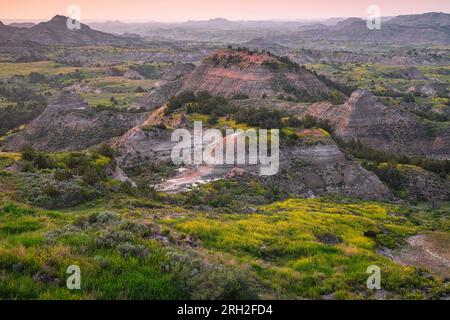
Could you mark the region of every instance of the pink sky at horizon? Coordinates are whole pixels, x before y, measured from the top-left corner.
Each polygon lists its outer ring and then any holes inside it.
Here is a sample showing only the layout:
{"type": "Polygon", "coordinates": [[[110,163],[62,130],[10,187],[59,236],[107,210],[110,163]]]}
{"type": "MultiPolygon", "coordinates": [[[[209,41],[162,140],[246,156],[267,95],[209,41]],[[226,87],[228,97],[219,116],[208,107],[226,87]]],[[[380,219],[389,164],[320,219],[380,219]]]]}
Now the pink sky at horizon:
{"type": "Polygon", "coordinates": [[[369,5],[378,5],[381,9],[382,16],[430,12],[445,12],[450,13],[450,0],[444,0],[306,0],[184,0],[49,0],[45,1],[25,0],[0,0],[0,20],[23,19],[27,20],[49,19],[57,14],[67,15],[67,9],[69,5],[78,5],[81,9],[81,20],[114,20],[167,21],[204,20],[220,17],[232,20],[274,20],[315,19],[335,17],[363,17],[367,16],[366,10],[369,5]]]}

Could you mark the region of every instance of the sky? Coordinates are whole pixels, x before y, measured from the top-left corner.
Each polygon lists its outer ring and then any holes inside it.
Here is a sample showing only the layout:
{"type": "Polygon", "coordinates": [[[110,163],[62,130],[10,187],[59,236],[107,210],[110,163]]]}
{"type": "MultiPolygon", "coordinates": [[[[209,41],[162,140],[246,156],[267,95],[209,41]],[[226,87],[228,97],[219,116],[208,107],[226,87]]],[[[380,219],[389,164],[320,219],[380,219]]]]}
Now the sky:
{"type": "Polygon", "coordinates": [[[71,5],[78,5],[81,10],[81,20],[169,21],[204,20],[220,17],[232,20],[294,20],[317,19],[333,17],[367,17],[366,9],[371,5],[376,5],[380,7],[382,16],[389,16],[402,14],[421,13],[433,11],[450,13],[450,0],[37,0],[0,0],[0,20],[20,19],[31,20],[47,20],[57,14],[68,15],[67,8],[71,5]]]}

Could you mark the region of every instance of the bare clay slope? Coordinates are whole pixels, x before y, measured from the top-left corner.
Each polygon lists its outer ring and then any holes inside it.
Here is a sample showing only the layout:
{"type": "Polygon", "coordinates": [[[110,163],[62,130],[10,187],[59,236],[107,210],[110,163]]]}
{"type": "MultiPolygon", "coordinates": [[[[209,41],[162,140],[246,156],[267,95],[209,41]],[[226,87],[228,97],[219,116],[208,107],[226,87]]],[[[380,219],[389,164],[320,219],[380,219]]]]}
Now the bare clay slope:
{"type": "Polygon", "coordinates": [[[420,155],[438,159],[448,159],[450,155],[450,139],[448,139],[448,132],[444,132],[434,135],[430,135],[426,126],[408,111],[395,107],[384,105],[370,93],[363,90],[356,90],[344,105],[334,105],[330,103],[318,103],[304,109],[304,114],[313,116],[320,119],[329,120],[335,128],[335,132],[337,136],[347,141],[352,139],[359,140],[373,148],[393,153],[400,153],[410,155],[420,155]]]}
{"type": "Polygon", "coordinates": [[[49,151],[72,150],[82,150],[88,147],[104,142],[113,137],[121,135],[136,124],[141,122],[146,116],[142,114],[126,113],[105,111],[97,112],[88,106],[81,97],[73,93],[63,92],[47,107],[41,115],[28,124],[24,130],[17,133],[7,139],[2,147],[3,150],[7,150],[16,151],[26,144],[30,145],[37,150],[49,151]]]}
{"type": "Polygon", "coordinates": [[[218,50],[205,60],[203,64],[198,67],[191,73],[187,77],[183,84],[182,89],[196,92],[201,91],[207,91],[214,95],[218,95],[230,98],[237,94],[245,94],[252,98],[262,97],[263,95],[272,96],[288,91],[292,93],[297,94],[308,100],[322,100],[329,96],[330,89],[314,75],[306,70],[281,59],[265,53],[257,53],[227,49],[218,50]]]}
{"type": "MultiPolygon", "coordinates": [[[[281,144],[280,157],[280,170],[276,175],[263,178],[259,176],[259,166],[240,166],[236,165],[212,166],[205,165],[195,166],[186,166],[178,173],[161,182],[157,187],[161,190],[172,192],[182,191],[200,182],[226,178],[242,174],[252,176],[268,185],[276,185],[286,192],[304,196],[314,196],[335,194],[339,195],[373,199],[382,199],[391,196],[389,189],[372,173],[367,171],[355,161],[346,157],[330,137],[320,130],[306,130],[300,133],[303,137],[304,142],[296,145],[281,144]]],[[[171,148],[177,143],[171,141],[171,128],[190,128],[192,125],[183,113],[165,115],[163,107],[154,111],[144,123],[133,128],[120,138],[116,139],[114,145],[117,151],[117,164],[128,173],[134,172],[133,168],[139,167],[144,163],[154,163],[156,167],[164,163],[170,162],[171,148]]]]}
{"type": "Polygon", "coordinates": [[[158,82],[158,85],[133,105],[130,107],[152,110],[163,105],[168,99],[184,91],[191,91],[195,92],[206,91],[213,95],[232,98],[238,95],[245,95],[251,98],[257,98],[275,96],[280,94],[293,95],[304,101],[324,101],[330,96],[330,89],[312,73],[287,60],[269,54],[230,49],[222,49],[216,51],[204,60],[200,65],[193,69],[192,65],[177,66],[174,78],[169,76],[158,82]]]}
{"type": "Polygon", "coordinates": [[[167,68],[164,72],[163,79],[157,82],[154,88],[152,88],[150,92],[146,94],[136,102],[130,106],[130,109],[138,109],[153,110],[164,105],[171,97],[175,95],[179,92],[183,85],[186,75],[193,71],[195,67],[193,64],[174,64],[176,65],[167,68]]]}

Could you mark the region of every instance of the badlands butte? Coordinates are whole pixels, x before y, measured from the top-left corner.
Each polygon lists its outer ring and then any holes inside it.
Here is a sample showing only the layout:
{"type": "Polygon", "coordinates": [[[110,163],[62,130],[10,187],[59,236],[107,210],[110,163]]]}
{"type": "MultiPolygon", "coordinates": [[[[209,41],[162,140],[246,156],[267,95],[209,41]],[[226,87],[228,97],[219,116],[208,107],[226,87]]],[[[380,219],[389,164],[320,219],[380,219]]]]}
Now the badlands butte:
{"type": "Polygon", "coordinates": [[[68,30],[64,15],[39,23],[0,23],[0,272],[0,298],[27,299],[448,299],[450,294],[450,15],[442,12],[382,18],[382,30],[369,31],[364,20],[357,18],[323,20],[318,22],[232,21],[217,19],[179,23],[125,23],[115,21],[81,24],[81,30],[68,30]],[[279,169],[275,175],[261,176],[258,165],[175,165],[170,156],[177,142],[170,139],[175,129],[193,130],[195,121],[201,121],[204,129],[280,129],[279,169]],[[79,264],[84,272],[81,291],[67,291],[64,281],[68,265],[79,264]],[[379,265],[382,271],[382,290],[366,288],[368,266],[379,265]]]}

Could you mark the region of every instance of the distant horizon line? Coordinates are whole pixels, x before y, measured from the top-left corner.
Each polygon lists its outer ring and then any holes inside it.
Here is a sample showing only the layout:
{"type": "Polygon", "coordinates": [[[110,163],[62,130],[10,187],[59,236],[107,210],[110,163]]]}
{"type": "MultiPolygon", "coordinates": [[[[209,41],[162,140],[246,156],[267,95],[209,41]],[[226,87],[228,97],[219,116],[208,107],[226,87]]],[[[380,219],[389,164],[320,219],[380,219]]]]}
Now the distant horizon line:
{"type": "MultiPolygon", "coordinates": [[[[206,19],[168,20],[157,20],[135,19],[122,19],[118,18],[102,19],[81,19],[81,22],[86,23],[118,22],[125,23],[176,23],[199,22],[206,22],[219,19],[231,22],[306,22],[323,21],[335,19],[343,19],[356,18],[365,19],[365,16],[330,16],[332,17],[310,18],[301,18],[293,19],[281,18],[259,19],[239,19],[235,20],[222,17],[213,17],[206,19]]],[[[0,18],[0,21],[8,23],[36,23],[49,21],[54,17],[59,15],[68,16],[63,14],[56,14],[49,18],[22,18],[18,19],[10,18],[0,18]]],[[[389,18],[407,15],[420,15],[430,13],[437,13],[450,14],[450,13],[441,11],[429,11],[421,13],[403,13],[395,15],[380,16],[383,18],[389,18]]]]}

